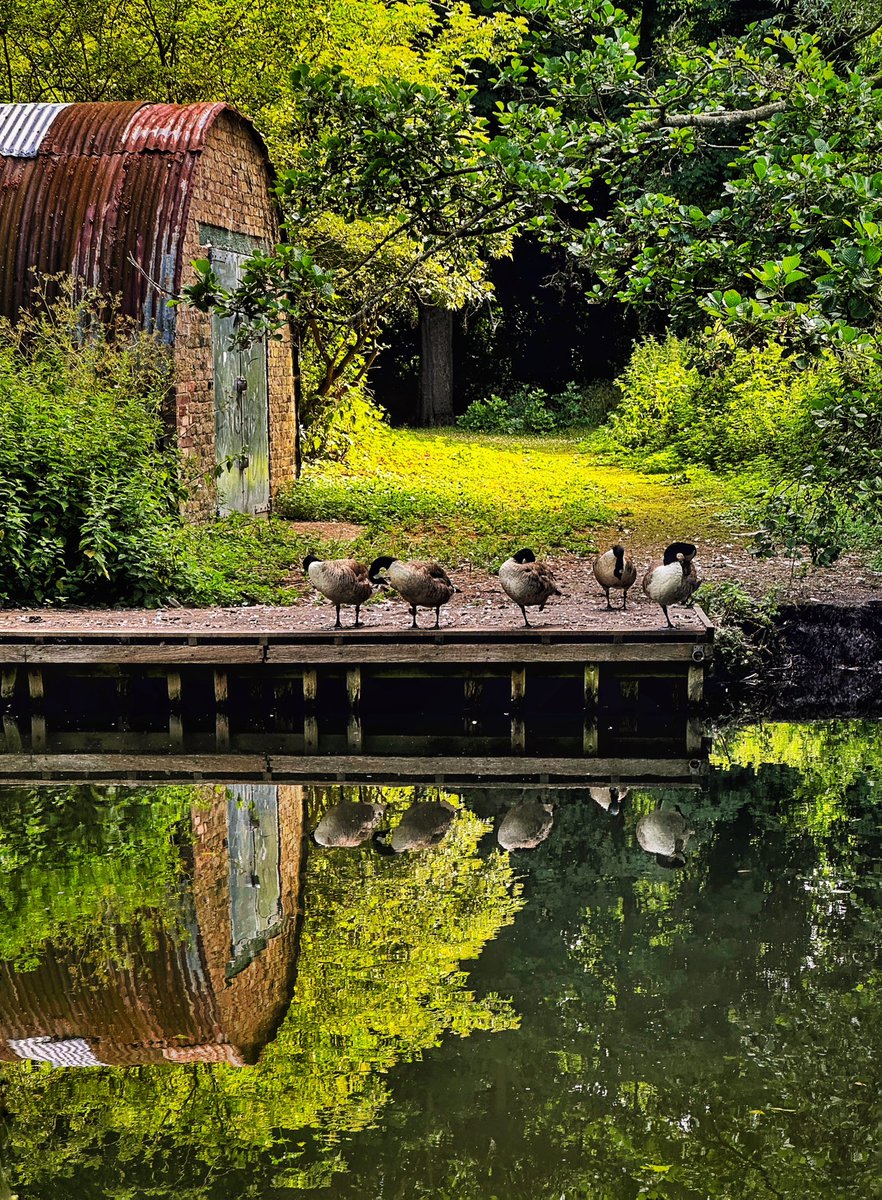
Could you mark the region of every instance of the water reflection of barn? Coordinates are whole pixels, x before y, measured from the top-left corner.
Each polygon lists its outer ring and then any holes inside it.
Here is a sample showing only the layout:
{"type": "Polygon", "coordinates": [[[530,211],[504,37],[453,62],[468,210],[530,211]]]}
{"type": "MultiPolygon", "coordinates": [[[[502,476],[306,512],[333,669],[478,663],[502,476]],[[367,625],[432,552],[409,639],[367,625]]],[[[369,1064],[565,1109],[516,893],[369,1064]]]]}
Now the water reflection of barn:
{"type": "Polygon", "coordinates": [[[272,488],[290,478],[294,465],[296,426],[290,344],[283,338],[236,351],[229,347],[230,322],[167,303],[192,278],[191,261],[209,257],[224,286],[235,285],[249,256],[279,240],[267,150],[251,124],[224,103],[183,104],[101,103],[0,105],[0,315],[14,319],[31,298],[36,274],[70,274],[119,299],[124,313],[173,347],[176,392],[169,422],[205,482],[191,504],[193,512],[266,511],[272,488]]]}
{"type": "Polygon", "coordinates": [[[92,961],[82,950],[49,944],[34,970],[17,971],[11,963],[0,963],[0,1058],[11,1061],[27,1058],[62,1065],[114,1065],[153,1062],[222,1062],[238,1065],[252,1063],[277,1030],[290,1002],[295,978],[299,927],[303,794],[301,787],[245,785],[214,791],[212,801],[192,813],[193,843],[181,852],[192,857],[180,896],[170,898],[171,918],[147,920],[130,930],[119,930],[112,962],[92,961]]]}

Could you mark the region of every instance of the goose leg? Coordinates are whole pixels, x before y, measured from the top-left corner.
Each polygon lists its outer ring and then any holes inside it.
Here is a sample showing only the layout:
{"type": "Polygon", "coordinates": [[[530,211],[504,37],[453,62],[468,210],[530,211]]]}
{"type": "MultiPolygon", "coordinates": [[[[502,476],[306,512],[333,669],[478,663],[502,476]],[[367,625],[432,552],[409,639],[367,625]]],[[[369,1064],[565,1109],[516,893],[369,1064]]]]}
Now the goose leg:
{"type": "Polygon", "coordinates": [[[623,601],[622,610],[626,612],[627,602],[627,593],[628,589],[626,588],[623,594],[623,601]]]}
{"type": "Polygon", "coordinates": [[[526,627],[531,627],[527,617],[526,610],[525,606],[519,605],[521,609],[524,618],[524,622],[526,627]]]}
{"type": "Polygon", "coordinates": [[[417,608],[415,604],[410,609],[412,617],[412,624],[411,628],[418,628],[417,621],[417,608]]]}
{"type": "Polygon", "coordinates": [[[609,588],[605,588],[606,600],[606,606],[607,610],[611,610],[612,606],[610,600],[609,588]]]}
{"type": "Polygon", "coordinates": [[[360,623],[359,617],[360,609],[360,605],[355,605],[355,615],[354,628],[359,627],[360,623]]]}
{"type": "Polygon", "coordinates": [[[340,611],[341,607],[339,603],[335,605],[336,613],[336,620],[334,628],[337,629],[342,628],[340,617],[340,611]]]}
{"type": "Polygon", "coordinates": [[[668,627],[674,628],[673,622],[671,620],[669,615],[667,606],[663,605],[660,605],[665,616],[668,627]]]}
{"type": "Polygon", "coordinates": [[[436,622],[435,627],[436,629],[440,628],[440,606],[436,606],[436,622]]]}

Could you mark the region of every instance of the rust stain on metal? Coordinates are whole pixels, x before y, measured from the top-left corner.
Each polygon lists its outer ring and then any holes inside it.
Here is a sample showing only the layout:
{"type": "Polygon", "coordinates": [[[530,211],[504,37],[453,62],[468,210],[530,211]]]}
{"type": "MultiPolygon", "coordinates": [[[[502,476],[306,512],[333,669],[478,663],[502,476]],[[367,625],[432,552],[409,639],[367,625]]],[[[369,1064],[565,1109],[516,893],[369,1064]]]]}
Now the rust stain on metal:
{"type": "Polygon", "coordinates": [[[193,177],[209,129],[223,111],[233,112],[222,103],[182,105],[117,102],[92,104],[0,106],[0,142],[14,152],[0,155],[0,315],[14,319],[30,299],[37,274],[71,273],[107,293],[120,295],[124,312],[172,342],[174,335],[174,310],[169,308],[167,291],[179,290],[182,268],[181,253],[189,211],[193,177]]]}

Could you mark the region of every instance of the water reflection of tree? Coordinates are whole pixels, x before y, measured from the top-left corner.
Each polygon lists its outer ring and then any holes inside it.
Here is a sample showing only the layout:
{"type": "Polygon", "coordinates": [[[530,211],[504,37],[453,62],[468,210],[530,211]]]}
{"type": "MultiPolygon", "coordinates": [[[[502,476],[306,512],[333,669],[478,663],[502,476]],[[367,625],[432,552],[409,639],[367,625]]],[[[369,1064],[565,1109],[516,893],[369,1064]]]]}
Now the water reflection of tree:
{"type": "Polygon", "coordinates": [[[333,1143],[345,1132],[370,1126],[389,1097],[383,1073],[398,1062],[414,1060],[450,1032],[464,1037],[477,1029],[506,1030],[517,1023],[510,1006],[493,993],[477,1000],[468,989],[462,962],[474,958],[519,907],[511,870],[503,857],[479,858],[475,848],[485,826],[465,813],[443,845],[432,853],[391,860],[364,851],[316,852],[309,859],[297,989],[289,1016],[258,1066],[238,1069],[196,1065],[52,1071],[25,1064],[0,1067],[8,1127],[6,1154],[27,1197],[82,1197],[132,1194],[189,1197],[264,1194],[265,1188],[315,1187],[345,1166],[333,1143]],[[322,1147],[311,1158],[312,1130],[322,1130],[322,1147]]]}
{"type": "Polygon", "coordinates": [[[882,737],[872,726],[838,726],[753,732],[733,745],[735,764],[713,777],[708,797],[690,808],[701,836],[685,870],[666,874],[633,846],[634,813],[618,828],[600,813],[562,806],[553,838],[530,857],[526,908],[516,928],[486,953],[477,972],[514,997],[523,1017],[520,1032],[482,1041],[466,1052],[451,1044],[397,1081],[394,1131],[362,1136],[355,1173],[337,1180],[333,1196],[363,1197],[382,1175],[385,1198],[579,1200],[762,1200],[781,1196],[822,1200],[882,1197],[879,1143],[882,1027],[880,828],[874,802],[882,782],[882,737]],[[456,1103],[434,1110],[429,1134],[422,1096],[449,1093],[455,1079],[456,1103]]]}

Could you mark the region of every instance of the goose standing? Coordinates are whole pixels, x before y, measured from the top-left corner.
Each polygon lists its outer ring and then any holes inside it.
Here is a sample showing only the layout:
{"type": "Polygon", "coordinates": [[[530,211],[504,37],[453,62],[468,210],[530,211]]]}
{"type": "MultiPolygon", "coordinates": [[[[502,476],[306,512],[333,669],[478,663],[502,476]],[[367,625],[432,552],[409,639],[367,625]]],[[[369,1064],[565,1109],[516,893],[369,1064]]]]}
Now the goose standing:
{"type": "Polygon", "coordinates": [[[658,808],[653,812],[640,818],[637,824],[636,833],[637,840],[642,849],[649,853],[654,854],[659,865],[670,868],[682,867],[685,863],[685,848],[694,831],[678,807],[671,809],[658,808]]]}
{"type": "Polygon", "coordinates": [[[623,589],[623,600],[622,609],[626,611],[627,593],[636,581],[637,571],[632,558],[626,556],[625,548],[617,543],[593,561],[593,575],[606,594],[607,609],[613,609],[610,600],[610,588],[623,589]]]}
{"type": "Polygon", "coordinates": [[[527,606],[537,606],[541,613],[549,597],[562,595],[556,584],[553,573],[545,563],[536,561],[533,551],[525,547],[501,564],[498,575],[501,586],[506,593],[521,609],[526,626],[529,627],[526,611],[527,606]]]}
{"type": "Polygon", "coordinates": [[[381,822],[385,812],[384,805],[344,800],[330,808],[322,817],[311,836],[314,843],[323,847],[357,847],[370,839],[381,822]]]}
{"type": "Polygon", "coordinates": [[[355,627],[360,626],[359,615],[360,606],[372,595],[373,586],[368,577],[368,570],[365,565],[351,559],[321,560],[311,553],[303,560],[303,569],[310,583],[322,594],[335,604],[336,612],[335,628],[342,628],[340,617],[341,605],[355,605],[355,627]]]}
{"type": "Polygon", "coordinates": [[[512,807],[502,820],[497,831],[497,840],[502,849],[509,851],[534,849],[547,838],[552,830],[554,805],[536,800],[525,800],[512,807]]]}
{"type": "Polygon", "coordinates": [[[631,789],[627,787],[590,787],[589,792],[592,799],[611,816],[617,816],[621,810],[621,805],[631,789]]]}
{"type": "Polygon", "coordinates": [[[417,801],[407,809],[387,840],[383,839],[379,833],[374,834],[373,843],[381,853],[396,854],[425,850],[437,846],[446,836],[453,822],[457,810],[446,801],[417,801]]]}
{"type": "Polygon", "coordinates": [[[681,604],[688,600],[701,584],[695,561],[696,546],[690,543],[676,542],[669,545],[664,552],[663,561],[652,563],[644,576],[642,584],[645,594],[660,605],[665,616],[668,626],[674,628],[668,612],[670,604],[681,604]]]}
{"type": "Polygon", "coordinates": [[[417,611],[419,607],[436,609],[436,628],[440,627],[440,607],[448,602],[457,590],[439,563],[433,560],[417,561],[405,561],[382,555],[374,560],[368,573],[368,579],[373,585],[389,583],[410,606],[412,618],[412,628],[417,628],[417,611]],[[381,576],[377,573],[386,569],[387,576],[381,576]]]}

